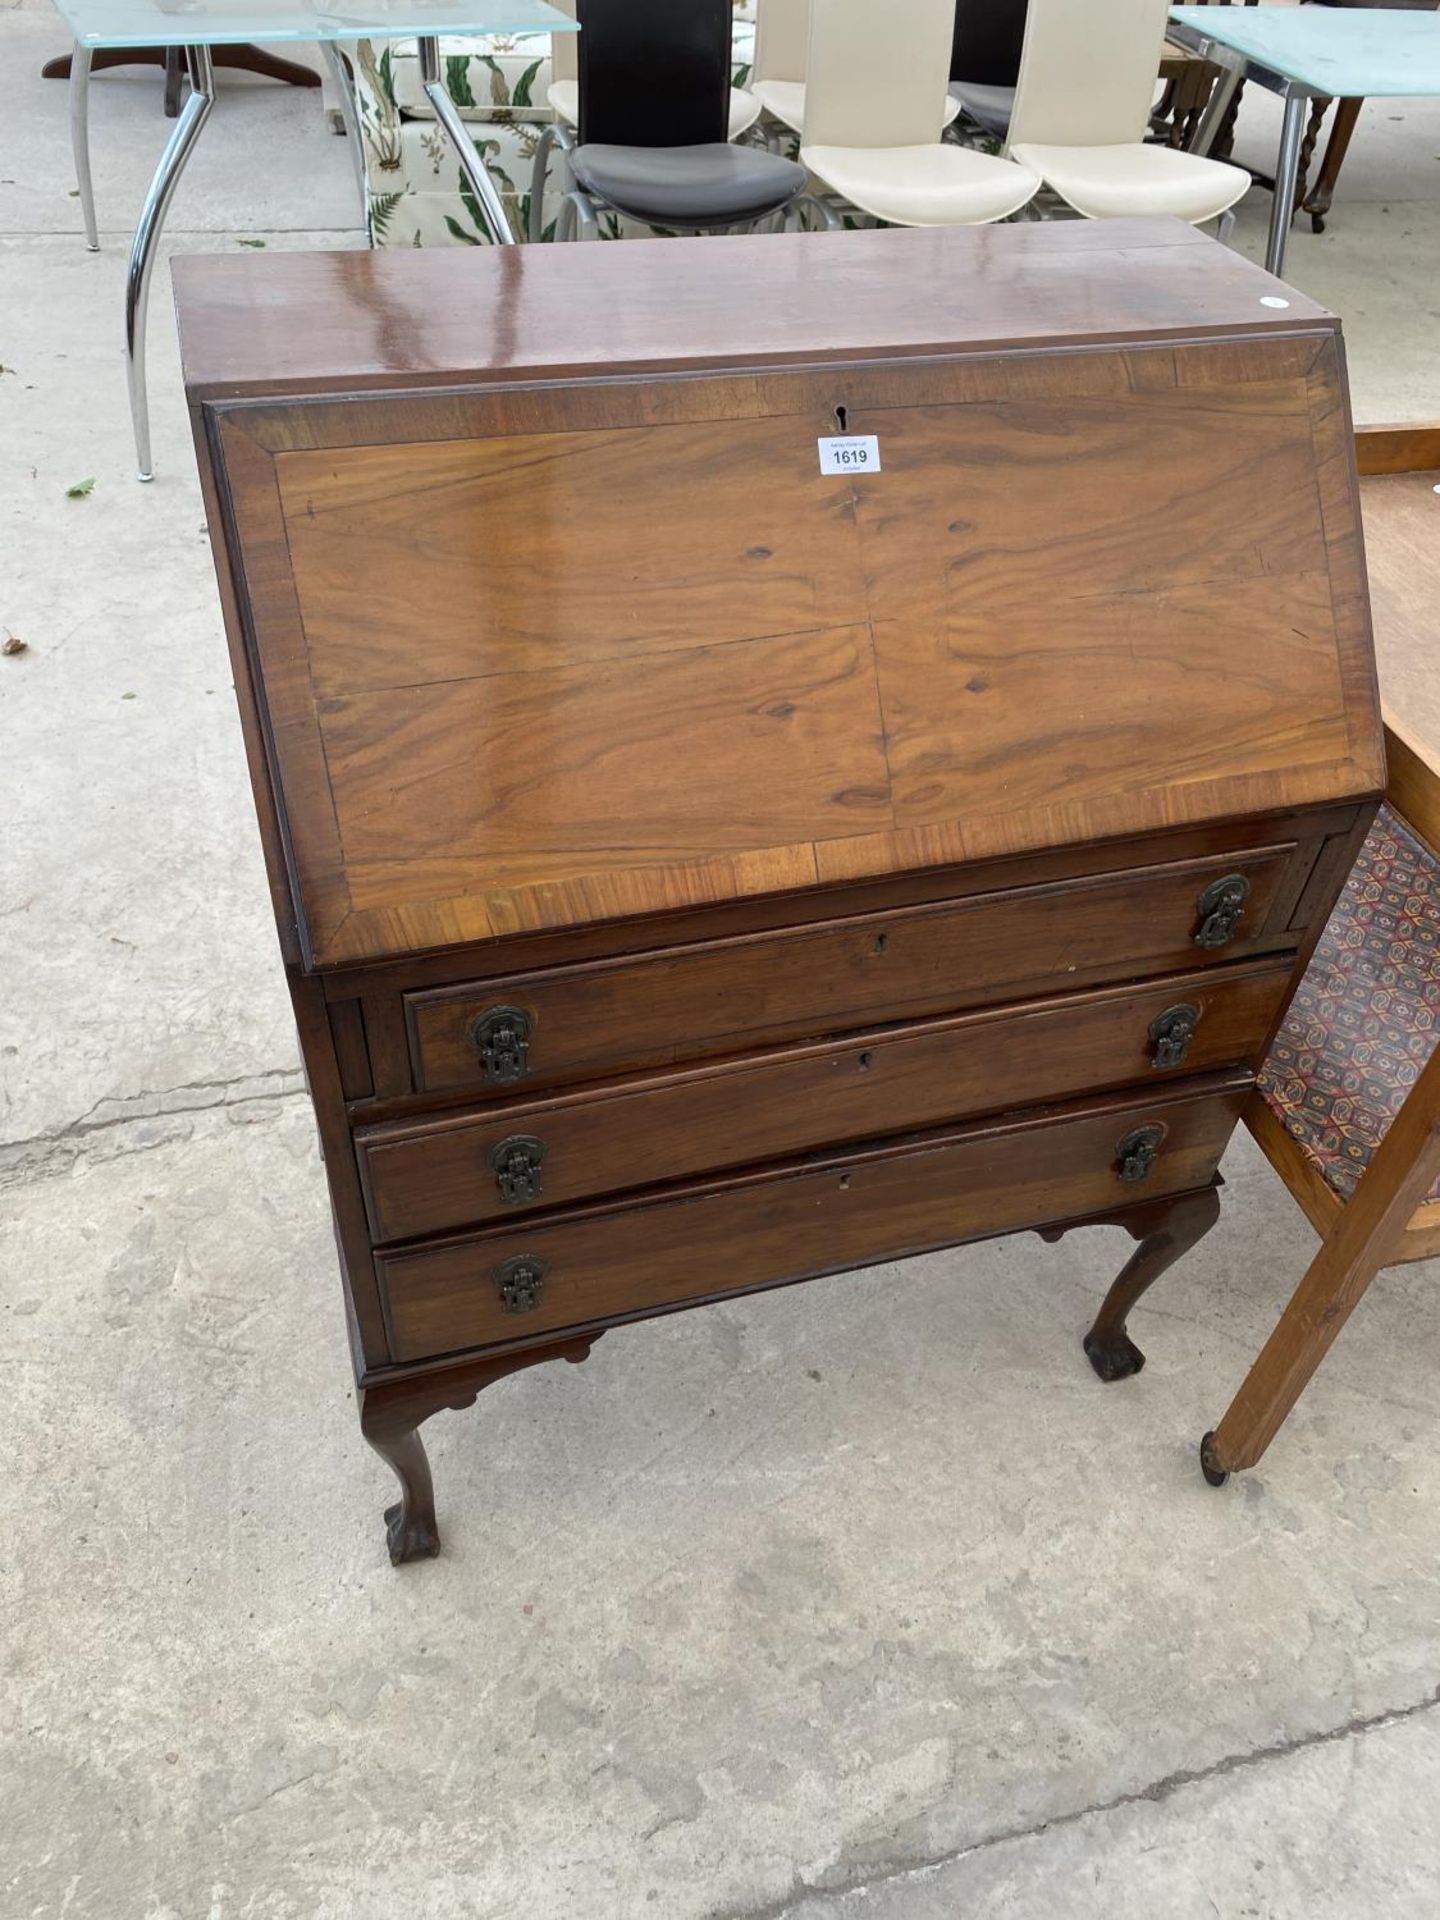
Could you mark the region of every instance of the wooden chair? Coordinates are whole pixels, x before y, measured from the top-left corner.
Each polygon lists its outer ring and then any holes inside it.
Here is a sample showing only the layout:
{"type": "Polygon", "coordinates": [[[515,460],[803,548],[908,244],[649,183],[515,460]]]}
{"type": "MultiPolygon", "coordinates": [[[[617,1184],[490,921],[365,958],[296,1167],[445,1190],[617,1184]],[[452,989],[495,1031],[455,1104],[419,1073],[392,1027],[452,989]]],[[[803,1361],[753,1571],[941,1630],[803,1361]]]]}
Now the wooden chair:
{"type": "MultiPolygon", "coordinates": [[[[1219,1426],[1201,1441],[1202,1470],[1213,1486],[1259,1461],[1344,1324],[1381,1267],[1440,1254],[1440,858],[1440,758],[1392,714],[1386,721],[1387,796],[1283,1024],[1245,1117],[1257,1142],[1324,1238],[1315,1257],[1219,1426]]],[[[1433,453],[1435,435],[1400,436],[1413,440],[1433,453]]],[[[1413,610],[1421,623],[1435,619],[1422,602],[1413,610]]]]}

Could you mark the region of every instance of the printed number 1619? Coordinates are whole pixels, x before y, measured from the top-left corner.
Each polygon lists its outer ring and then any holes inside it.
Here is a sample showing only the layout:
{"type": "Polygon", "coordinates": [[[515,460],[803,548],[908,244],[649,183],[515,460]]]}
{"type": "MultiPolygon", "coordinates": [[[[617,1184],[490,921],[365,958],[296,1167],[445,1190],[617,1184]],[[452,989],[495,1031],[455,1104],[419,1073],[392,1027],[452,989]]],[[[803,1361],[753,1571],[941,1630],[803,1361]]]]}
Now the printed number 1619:
{"type": "Polygon", "coordinates": [[[821,437],[818,441],[820,468],[822,474],[850,473],[860,471],[870,472],[879,471],[881,466],[877,436],[871,435],[821,437]]]}

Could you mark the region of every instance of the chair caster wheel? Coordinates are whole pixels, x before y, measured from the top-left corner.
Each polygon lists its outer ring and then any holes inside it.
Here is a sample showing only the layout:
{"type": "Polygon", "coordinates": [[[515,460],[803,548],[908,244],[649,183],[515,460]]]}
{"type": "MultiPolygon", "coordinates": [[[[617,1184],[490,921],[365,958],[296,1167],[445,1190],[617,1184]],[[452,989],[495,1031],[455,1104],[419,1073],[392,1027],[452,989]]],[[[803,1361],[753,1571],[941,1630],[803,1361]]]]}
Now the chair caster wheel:
{"type": "Polygon", "coordinates": [[[1200,1458],[1203,1475],[1208,1484],[1217,1488],[1225,1485],[1230,1476],[1229,1470],[1220,1464],[1214,1450],[1215,1434],[1211,1431],[1205,1434],[1200,1444],[1200,1458]]]}

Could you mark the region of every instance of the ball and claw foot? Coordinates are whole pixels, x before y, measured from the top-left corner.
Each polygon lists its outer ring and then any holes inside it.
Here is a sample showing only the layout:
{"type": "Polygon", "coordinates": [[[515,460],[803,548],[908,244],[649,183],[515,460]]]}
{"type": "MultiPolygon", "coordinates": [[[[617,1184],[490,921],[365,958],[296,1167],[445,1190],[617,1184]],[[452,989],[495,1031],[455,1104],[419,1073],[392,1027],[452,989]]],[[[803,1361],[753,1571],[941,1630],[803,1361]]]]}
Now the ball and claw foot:
{"type": "Polygon", "coordinates": [[[1213,1487],[1223,1487],[1230,1477],[1229,1470],[1221,1465],[1215,1451],[1215,1435],[1213,1430],[1204,1435],[1200,1444],[1200,1458],[1202,1470],[1205,1480],[1213,1487]]]}
{"type": "Polygon", "coordinates": [[[438,1529],[433,1519],[417,1515],[406,1519],[403,1503],[396,1503],[385,1510],[386,1537],[391,1563],[397,1566],[411,1561],[439,1555],[440,1547],[438,1529]]]}
{"type": "Polygon", "coordinates": [[[1153,1283],[1202,1238],[1219,1216],[1218,1175],[1211,1185],[1200,1190],[1139,1205],[1116,1216],[1097,1216],[1096,1221],[1123,1225],[1138,1245],[1106,1294],[1096,1319],[1081,1343],[1098,1378],[1107,1383],[1133,1376],[1145,1366],[1144,1355],[1126,1333],[1126,1319],[1153,1283]]]}
{"type": "Polygon", "coordinates": [[[1108,1337],[1098,1335],[1093,1329],[1083,1337],[1083,1349],[1101,1382],[1113,1382],[1138,1374],[1145,1366],[1145,1356],[1123,1331],[1108,1337]]]}

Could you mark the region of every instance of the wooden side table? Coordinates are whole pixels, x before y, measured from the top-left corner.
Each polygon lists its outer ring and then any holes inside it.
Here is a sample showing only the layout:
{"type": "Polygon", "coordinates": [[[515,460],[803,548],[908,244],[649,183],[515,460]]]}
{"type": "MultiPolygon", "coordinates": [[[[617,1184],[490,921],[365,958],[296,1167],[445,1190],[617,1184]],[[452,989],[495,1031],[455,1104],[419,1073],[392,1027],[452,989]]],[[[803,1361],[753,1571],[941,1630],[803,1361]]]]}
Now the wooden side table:
{"type": "MultiPolygon", "coordinates": [[[[161,47],[106,48],[90,56],[90,73],[138,65],[162,66],[165,74],[164,111],[167,118],[178,117],[185,74],[184,46],[172,45],[161,47]]],[[[251,43],[213,49],[212,64],[219,69],[246,71],[294,86],[309,88],[320,86],[320,76],[308,66],[276,56],[251,43]]],[[[42,78],[71,79],[74,55],[67,53],[48,60],[41,69],[42,78]]]]}

